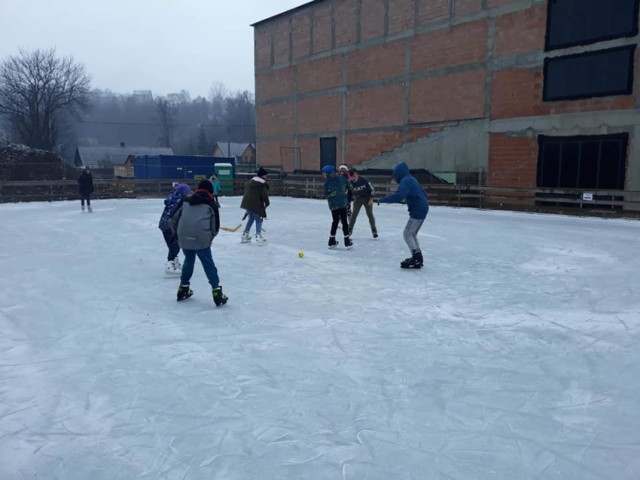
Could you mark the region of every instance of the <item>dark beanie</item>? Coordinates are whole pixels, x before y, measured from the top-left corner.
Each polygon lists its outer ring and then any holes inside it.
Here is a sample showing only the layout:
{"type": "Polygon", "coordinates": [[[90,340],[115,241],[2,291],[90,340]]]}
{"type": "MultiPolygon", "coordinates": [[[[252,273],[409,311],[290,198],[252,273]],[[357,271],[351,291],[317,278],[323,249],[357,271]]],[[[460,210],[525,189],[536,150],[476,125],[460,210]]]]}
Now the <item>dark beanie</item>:
{"type": "Polygon", "coordinates": [[[263,177],[269,174],[268,173],[264,168],[260,167],[257,172],[257,176],[262,177],[263,177]]]}
{"type": "Polygon", "coordinates": [[[207,191],[212,194],[213,194],[213,187],[212,183],[208,180],[204,179],[200,181],[198,185],[198,189],[202,189],[207,191]]]}

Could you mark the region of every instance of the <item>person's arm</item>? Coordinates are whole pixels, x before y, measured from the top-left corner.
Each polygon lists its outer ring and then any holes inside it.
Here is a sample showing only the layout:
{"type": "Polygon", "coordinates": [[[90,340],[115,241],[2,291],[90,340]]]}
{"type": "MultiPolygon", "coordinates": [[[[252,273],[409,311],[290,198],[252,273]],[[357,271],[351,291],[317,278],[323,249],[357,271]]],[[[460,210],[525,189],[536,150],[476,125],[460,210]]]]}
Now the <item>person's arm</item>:
{"type": "Polygon", "coordinates": [[[378,203],[401,203],[406,197],[408,193],[408,189],[406,183],[403,179],[398,185],[396,192],[381,198],[378,201],[378,203]]]}
{"type": "Polygon", "coordinates": [[[182,212],[183,206],[179,206],[181,207],[176,211],[174,215],[170,217],[168,223],[174,237],[177,236],[177,230],[179,221],[182,214],[182,212]]]}

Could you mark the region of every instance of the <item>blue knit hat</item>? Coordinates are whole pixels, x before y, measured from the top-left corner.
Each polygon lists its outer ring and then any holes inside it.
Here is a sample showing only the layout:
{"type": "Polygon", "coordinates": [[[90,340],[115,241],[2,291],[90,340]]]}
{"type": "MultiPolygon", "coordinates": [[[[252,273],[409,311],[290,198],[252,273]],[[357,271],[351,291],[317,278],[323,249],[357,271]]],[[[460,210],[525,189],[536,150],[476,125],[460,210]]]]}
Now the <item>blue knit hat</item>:
{"type": "Polygon", "coordinates": [[[192,193],[191,189],[187,184],[179,183],[175,185],[175,190],[181,194],[181,195],[186,196],[190,195],[192,193]]]}
{"type": "Polygon", "coordinates": [[[331,165],[325,165],[321,170],[322,172],[328,175],[333,174],[335,171],[335,167],[331,165]]]}

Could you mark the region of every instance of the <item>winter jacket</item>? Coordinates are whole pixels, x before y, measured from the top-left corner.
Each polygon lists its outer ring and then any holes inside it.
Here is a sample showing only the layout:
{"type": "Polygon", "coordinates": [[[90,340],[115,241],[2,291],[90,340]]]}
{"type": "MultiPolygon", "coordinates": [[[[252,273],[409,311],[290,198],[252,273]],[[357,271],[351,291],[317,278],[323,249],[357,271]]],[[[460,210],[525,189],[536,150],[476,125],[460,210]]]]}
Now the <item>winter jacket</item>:
{"type": "Polygon", "coordinates": [[[194,194],[188,197],[184,200],[183,204],[169,221],[173,232],[177,234],[179,246],[184,250],[202,250],[210,247],[214,237],[217,235],[220,226],[219,213],[211,194],[205,190],[197,189],[194,194]]]}
{"type": "Polygon", "coordinates": [[[381,203],[401,203],[406,202],[408,209],[410,218],[417,219],[425,219],[428,213],[429,207],[427,194],[419,183],[409,172],[408,165],[404,162],[400,162],[393,170],[393,176],[398,183],[398,187],[395,193],[385,196],[378,201],[381,203]]]}
{"type": "Polygon", "coordinates": [[[241,202],[240,208],[251,211],[259,215],[263,218],[267,218],[266,209],[270,204],[268,189],[268,185],[265,179],[259,176],[255,176],[245,184],[243,198],[241,202]]]}
{"type": "Polygon", "coordinates": [[[183,204],[184,197],[181,193],[176,190],[166,197],[164,201],[165,206],[162,214],[160,219],[158,227],[162,230],[169,230],[170,228],[169,221],[183,204]]]}
{"type": "Polygon", "coordinates": [[[92,194],[94,190],[93,179],[91,173],[87,173],[83,171],[80,175],[77,180],[78,184],[79,194],[82,196],[88,196],[92,194]]]}
{"type": "Polygon", "coordinates": [[[221,195],[222,191],[221,183],[220,182],[217,178],[215,180],[211,179],[214,177],[211,177],[210,180],[212,184],[213,188],[213,195],[217,197],[221,195]]]}
{"type": "Polygon", "coordinates": [[[358,181],[355,182],[351,181],[352,185],[354,196],[362,198],[367,199],[374,196],[375,192],[373,187],[369,180],[362,176],[358,176],[358,181]]]}
{"type": "Polygon", "coordinates": [[[347,207],[348,199],[348,193],[352,190],[351,183],[343,176],[334,173],[329,175],[325,182],[325,195],[328,201],[329,207],[330,210],[334,210],[347,207]]]}

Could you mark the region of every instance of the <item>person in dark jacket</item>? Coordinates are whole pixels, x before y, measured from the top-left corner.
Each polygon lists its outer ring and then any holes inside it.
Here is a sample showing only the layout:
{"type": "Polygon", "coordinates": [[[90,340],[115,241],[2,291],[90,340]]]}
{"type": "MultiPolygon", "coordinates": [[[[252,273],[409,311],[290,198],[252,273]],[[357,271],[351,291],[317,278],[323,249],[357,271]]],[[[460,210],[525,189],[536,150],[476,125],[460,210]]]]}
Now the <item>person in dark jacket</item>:
{"type": "Polygon", "coordinates": [[[198,187],[192,195],[186,198],[182,205],[171,219],[170,224],[172,229],[177,235],[180,248],[182,248],[185,258],[182,270],[180,284],[177,295],[177,301],[182,301],[193,295],[190,285],[190,280],[194,269],[196,255],[200,261],[211,286],[214,303],[218,307],[227,303],[228,298],[223,292],[219,282],[218,272],[212,256],[211,245],[220,228],[219,212],[213,196],[213,186],[209,180],[204,179],[199,182],[198,187]]]}
{"type": "Polygon", "coordinates": [[[167,261],[165,268],[165,272],[169,274],[180,274],[182,268],[179,258],[179,253],[180,249],[177,237],[173,232],[169,224],[170,220],[182,205],[185,197],[189,196],[192,192],[190,187],[187,184],[179,183],[174,185],[175,190],[165,198],[164,203],[165,206],[160,219],[158,227],[162,231],[163,237],[168,248],[167,261]]]}
{"type": "Polygon", "coordinates": [[[269,188],[266,181],[268,173],[265,169],[261,167],[253,178],[246,182],[244,189],[244,195],[240,207],[246,211],[245,216],[248,216],[248,220],[241,238],[243,244],[251,241],[250,230],[255,221],[256,234],[255,237],[257,245],[264,245],[267,241],[261,236],[263,219],[267,217],[266,209],[270,204],[268,192],[269,188]]]}
{"type": "Polygon", "coordinates": [[[347,213],[348,195],[351,190],[351,184],[347,181],[346,176],[336,174],[335,167],[326,164],[321,170],[325,178],[325,195],[328,201],[328,205],[332,215],[332,222],[328,244],[329,248],[335,248],[338,244],[335,238],[339,222],[341,223],[344,236],[344,243],[346,248],[352,248],[352,243],[348,226],[347,213]]]}
{"type": "Polygon", "coordinates": [[[364,206],[366,214],[368,218],[373,237],[377,239],[378,235],[373,210],[374,196],[375,192],[372,184],[364,177],[360,176],[357,170],[352,168],[349,172],[350,181],[352,185],[354,198],[353,207],[353,211],[349,221],[349,231],[351,235],[360,210],[364,206]]]}
{"type": "Polygon", "coordinates": [[[87,166],[80,175],[77,180],[78,184],[79,193],[81,201],[81,208],[84,213],[85,209],[85,200],[87,204],[87,209],[89,213],[92,213],[92,209],[90,201],[90,196],[94,191],[93,178],[90,170],[87,166]]]}
{"type": "Polygon", "coordinates": [[[401,262],[401,268],[421,268],[423,265],[423,258],[418,240],[417,235],[429,211],[429,207],[427,194],[415,177],[410,174],[408,166],[404,161],[394,167],[393,172],[393,176],[398,185],[396,192],[386,196],[378,200],[379,203],[406,203],[409,211],[409,219],[404,229],[403,236],[405,241],[411,252],[412,256],[401,262]]]}

